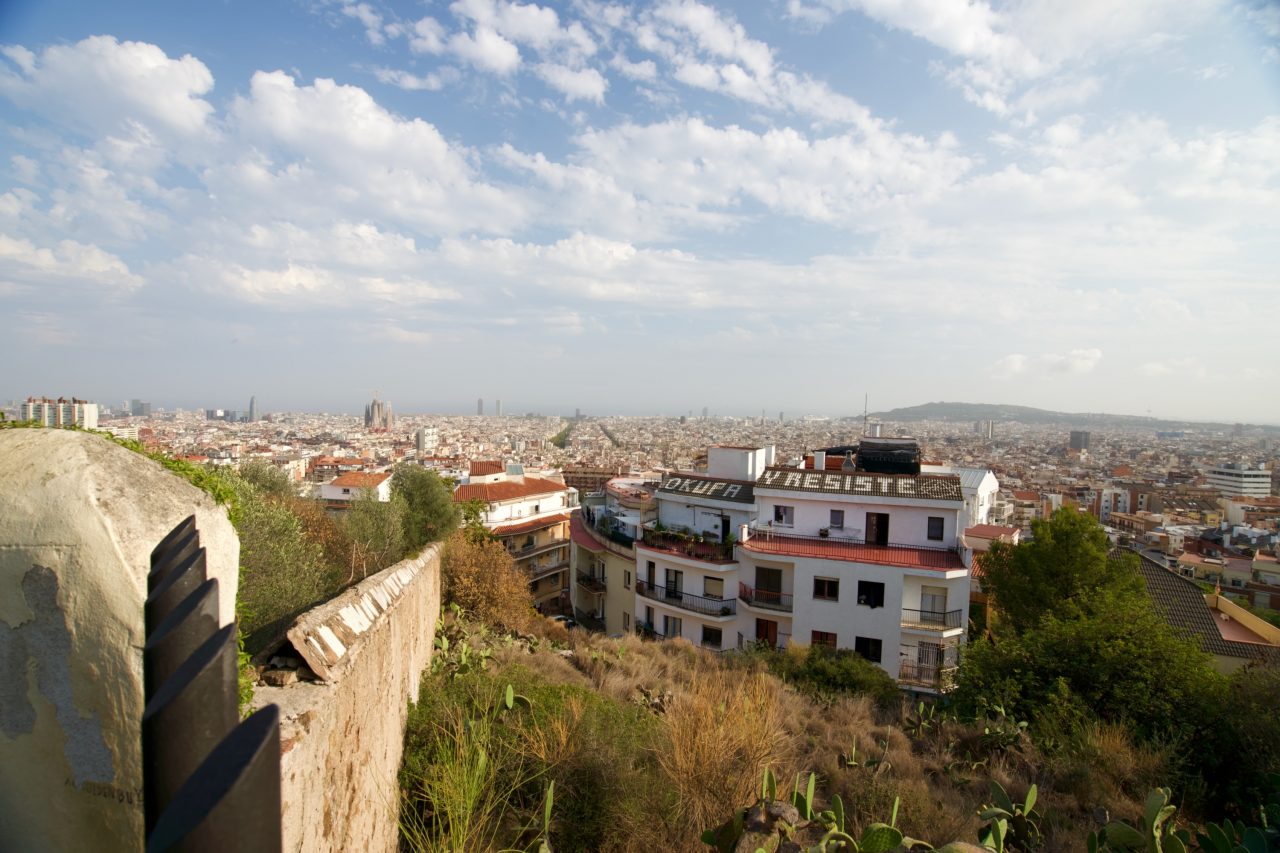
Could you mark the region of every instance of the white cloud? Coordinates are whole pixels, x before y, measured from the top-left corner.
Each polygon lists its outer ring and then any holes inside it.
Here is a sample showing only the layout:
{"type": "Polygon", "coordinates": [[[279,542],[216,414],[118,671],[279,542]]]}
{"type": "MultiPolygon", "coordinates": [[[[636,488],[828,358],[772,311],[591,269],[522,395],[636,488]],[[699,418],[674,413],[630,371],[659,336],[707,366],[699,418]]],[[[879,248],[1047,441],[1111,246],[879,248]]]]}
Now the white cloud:
{"type": "Polygon", "coordinates": [[[366,37],[372,45],[381,45],[385,43],[385,39],[382,16],[367,3],[361,2],[357,3],[345,2],[341,8],[342,14],[357,20],[365,27],[366,37]]]}
{"type": "Polygon", "coordinates": [[[479,68],[502,75],[512,74],[520,65],[521,59],[518,47],[487,26],[478,26],[474,34],[464,33],[455,33],[449,39],[447,45],[449,50],[460,58],[479,68]]]}
{"type": "Polygon", "coordinates": [[[402,70],[383,68],[374,69],[375,75],[380,82],[395,86],[406,91],[437,91],[457,81],[460,76],[455,69],[446,67],[421,76],[402,70]]]}
{"type": "Polygon", "coordinates": [[[1050,372],[1076,374],[1086,374],[1092,372],[1102,360],[1103,352],[1096,347],[1086,349],[1074,349],[1064,354],[1048,354],[1043,357],[1043,361],[1050,372]]]}
{"type": "Polygon", "coordinates": [[[96,246],[67,239],[61,240],[51,247],[36,245],[29,240],[0,233],[0,275],[14,281],[34,284],[78,287],[85,283],[103,288],[108,292],[129,292],[141,286],[144,281],[132,272],[122,259],[96,246]]]}
{"type": "Polygon", "coordinates": [[[18,67],[16,71],[0,67],[0,92],[21,106],[90,134],[135,134],[139,127],[168,136],[187,137],[205,132],[213,106],[201,97],[213,89],[213,76],[204,64],[190,55],[172,60],[156,45],[129,41],[121,42],[111,36],[92,36],[74,44],[53,45],[36,54],[24,48],[9,48],[4,54],[18,67]]]}
{"type": "Polygon", "coordinates": [[[643,60],[639,62],[631,62],[622,54],[616,54],[610,62],[611,67],[630,79],[649,82],[655,80],[657,76],[657,65],[651,60],[643,60]]]}
{"type": "Polygon", "coordinates": [[[575,70],[564,66],[551,63],[542,63],[535,67],[536,72],[548,85],[564,94],[568,101],[587,100],[599,104],[604,103],[604,95],[608,85],[607,81],[597,70],[590,68],[575,70]]]}
{"type": "Polygon", "coordinates": [[[1010,378],[1025,373],[1027,366],[1027,357],[1019,353],[1015,353],[1004,356],[992,365],[991,372],[995,378],[1010,378]]]}

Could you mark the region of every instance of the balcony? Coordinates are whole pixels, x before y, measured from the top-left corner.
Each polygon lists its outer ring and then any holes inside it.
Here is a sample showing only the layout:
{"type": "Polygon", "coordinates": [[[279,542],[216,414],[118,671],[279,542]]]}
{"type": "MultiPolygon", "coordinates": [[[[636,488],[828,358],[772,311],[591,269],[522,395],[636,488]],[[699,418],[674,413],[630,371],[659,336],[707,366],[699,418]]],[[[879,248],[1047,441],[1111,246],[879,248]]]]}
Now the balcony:
{"type": "Polygon", "coordinates": [[[965,568],[957,549],[889,543],[885,545],[868,544],[860,538],[841,536],[818,536],[778,532],[765,526],[749,529],[747,538],[740,544],[742,548],[762,554],[829,559],[910,568],[920,568],[946,571],[965,568]]]}
{"type": "Polygon", "coordinates": [[[600,617],[575,608],[575,619],[578,624],[589,630],[603,633],[606,629],[605,620],[600,617]]]}
{"type": "Polygon", "coordinates": [[[553,539],[519,548],[515,548],[508,545],[507,549],[509,554],[515,559],[521,559],[550,551],[557,548],[567,546],[571,540],[565,539],[553,539]]]}
{"type": "Polygon", "coordinates": [[[736,601],[732,599],[723,599],[694,595],[681,590],[648,584],[644,581],[637,581],[636,588],[638,594],[646,598],[677,607],[699,614],[716,617],[734,615],[736,611],[736,601]]]}
{"type": "Polygon", "coordinates": [[[779,650],[784,649],[788,646],[791,634],[778,631],[775,641],[771,643],[767,638],[746,638],[742,633],[738,633],[737,646],[738,649],[745,649],[761,647],[779,650]]]}
{"type": "Polygon", "coordinates": [[[900,665],[898,681],[902,685],[929,689],[941,692],[947,692],[954,688],[957,667],[954,663],[934,664],[924,664],[913,662],[903,661],[900,665]]]}
{"type": "Polygon", "coordinates": [[[901,627],[943,631],[964,627],[964,610],[940,611],[909,609],[903,608],[901,622],[901,627]]]}
{"type": "Polygon", "coordinates": [[[642,535],[642,543],[644,547],[654,550],[662,551],[704,562],[719,563],[731,563],[735,561],[733,544],[714,542],[698,541],[689,534],[672,531],[657,531],[647,528],[642,535]]]}
{"type": "Polygon", "coordinates": [[[533,565],[529,566],[530,577],[535,580],[560,571],[568,567],[569,561],[566,559],[542,565],[533,565]]]}
{"type": "Polygon", "coordinates": [[[604,594],[607,590],[606,586],[607,582],[603,575],[594,575],[582,572],[577,572],[577,583],[589,592],[597,594],[604,594]]]}
{"type": "Polygon", "coordinates": [[[740,582],[739,587],[739,598],[746,603],[755,607],[788,612],[793,611],[793,595],[774,591],[757,589],[740,582]]]}

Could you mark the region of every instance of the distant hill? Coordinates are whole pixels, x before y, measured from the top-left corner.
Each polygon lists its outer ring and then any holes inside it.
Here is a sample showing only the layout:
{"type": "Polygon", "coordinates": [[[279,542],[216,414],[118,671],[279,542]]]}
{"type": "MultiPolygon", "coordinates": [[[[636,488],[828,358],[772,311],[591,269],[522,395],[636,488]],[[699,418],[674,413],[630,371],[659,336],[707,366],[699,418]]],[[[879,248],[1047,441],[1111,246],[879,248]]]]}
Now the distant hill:
{"type": "Polygon", "coordinates": [[[1027,424],[1056,424],[1086,427],[1144,427],[1162,430],[1220,428],[1231,428],[1231,424],[1205,422],[1167,420],[1149,417],[1096,413],[1067,413],[1016,405],[949,402],[931,402],[925,404],[873,413],[872,417],[887,421],[908,421],[939,420],[965,422],[992,420],[999,422],[1015,421],[1027,424]]]}

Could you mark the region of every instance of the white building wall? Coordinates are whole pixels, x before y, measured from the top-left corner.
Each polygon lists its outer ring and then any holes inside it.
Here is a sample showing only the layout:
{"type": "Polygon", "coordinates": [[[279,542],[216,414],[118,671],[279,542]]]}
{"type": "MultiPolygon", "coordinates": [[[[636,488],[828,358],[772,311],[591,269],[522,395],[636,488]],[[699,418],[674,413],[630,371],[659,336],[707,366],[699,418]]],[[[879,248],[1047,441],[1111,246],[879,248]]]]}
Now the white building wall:
{"type": "Polygon", "coordinates": [[[956,547],[962,508],[958,503],[952,502],[937,507],[915,506],[858,500],[838,495],[825,495],[819,500],[802,493],[791,493],[784,495],[759,495],[759,526],[766,526],[771,520],[773,529],[779,532],[813,536],[819,535],[819,530],[830,526],[830,511],[837,508],[844,511],[844,530],[831,530],[831,535],[861,538],[866,535],[866,514],[870,512],[890,514],[888,539],[889,543],[922,547],[956,547]],[[944,518],[943,539],[935,540],[928,539],[928,520],[931,516],[944,518]],[[775,506],[793,506],[794,523],[788,527],[775,520],[775,506]]]}

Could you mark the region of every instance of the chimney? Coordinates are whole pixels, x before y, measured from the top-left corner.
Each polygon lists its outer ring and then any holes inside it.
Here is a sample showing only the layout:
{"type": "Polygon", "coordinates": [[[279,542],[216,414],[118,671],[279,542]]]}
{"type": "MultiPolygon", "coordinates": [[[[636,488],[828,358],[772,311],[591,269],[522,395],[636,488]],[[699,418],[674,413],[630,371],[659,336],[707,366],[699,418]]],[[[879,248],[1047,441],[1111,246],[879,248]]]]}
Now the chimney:
{"type": "Polygon", "coordinates": [[[825,470],[826,460],[826,455],[825,451],[814,451],[813,455],[814,461],[814,471],[821,471],[825,470]]]}

